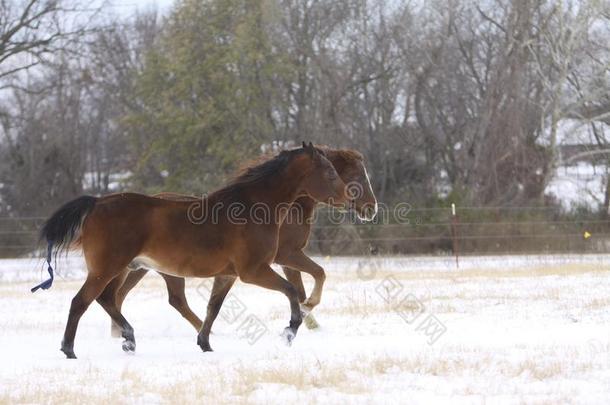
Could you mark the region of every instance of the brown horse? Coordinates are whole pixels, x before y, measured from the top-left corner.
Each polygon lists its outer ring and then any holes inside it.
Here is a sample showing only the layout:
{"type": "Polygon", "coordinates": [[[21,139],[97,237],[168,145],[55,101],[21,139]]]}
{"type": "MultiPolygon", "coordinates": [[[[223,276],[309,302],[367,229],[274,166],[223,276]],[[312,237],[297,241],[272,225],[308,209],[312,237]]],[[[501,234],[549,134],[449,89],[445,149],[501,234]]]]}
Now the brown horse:
{"type": "MultiPolygon", "coordinates": [[[[289,298],[291,312],[289,325],[284,331],[284,337],[289,344],[295,336],[302,321],[297,291],[290,283],[272,270],[270,265],[277,252],[280,225],[283,221],[291,204],[300,196],[306,195],[318,201],[347,203],[345,185],[330,162],[310,144],[299,149],[282,152],[272,159],[248,169],[227,186],[207,196],[196,208],[202,215],[193,215],[193,201],[175,201],[131,193],[117,194],[99,198],[84,196],[67,203],[48,219],[40,235],[48,242],[49,252],[70,248],[78,237],[88,269],[87,279],[72,301],[61,349],[68,358],[76,358],[73,348],[78,322],[92,301],[97,300],[116,323],[121,325],[124,351],[135,351],[135,342],[133,329],[112,301],[100,296],[106,286],[122,273],[127,265],[136,258],[165,273],[180,277],[208,277],[221,275],[228,271],[236,274],[242,281],[281,292],[289,298]],[[263,220],[253,214],[261,210],[269,215],[263,220]]],[[[202,330],[198,337],[198,344],[205,349],[202,330]]]]}
{"type": "MultiPolygon", "coordinates": [[[[296,217],[289,218],[280,227],[278,252],[274,262],[281,265],[288,279],[297,290],[302,311],[306,314],[305,320],[316,324],[309,312],[320,302],[325,276],[323,268],[307,257],[303,251],[309,238],[316,201],[305,196],[296,200],[291,211],[296,217]],[[315,285],[311,295],[307,299],[300,271],[314,276],[315,285]]],[[[372,220],[376,214],[377,204],[363,160],[363,156],[357,151],[316,146],[333,165],[341,178],[348,186],[353,198],[353,207],[361,219],[372,220]]],[[[236,276],[229,274],[215,277],[213,288],[208,306],[206,319],[204,324],[188,305],[185,294],[185,279],[160,273],[165,280],[168,292],[169,302],[199,332],[205,323],[204,331],[207,336],[225,298],[235,281],[236,276]]],[[[103,294],[114,297],[116,306],[120,309],[127,294],[149,271],[136,261],[130,264],[127,277],[118,279],[125,280],[123,284],[110,283],[103,294]]],[[[171,199],[188,199],[193,197],[172,193],[160,193],[156,197],[171,199]]],[[[112,336],[120,336],[120,326],[112,322],[112,336]]],[[[207,342],[207,349],[212,350],[207,342]]]]}

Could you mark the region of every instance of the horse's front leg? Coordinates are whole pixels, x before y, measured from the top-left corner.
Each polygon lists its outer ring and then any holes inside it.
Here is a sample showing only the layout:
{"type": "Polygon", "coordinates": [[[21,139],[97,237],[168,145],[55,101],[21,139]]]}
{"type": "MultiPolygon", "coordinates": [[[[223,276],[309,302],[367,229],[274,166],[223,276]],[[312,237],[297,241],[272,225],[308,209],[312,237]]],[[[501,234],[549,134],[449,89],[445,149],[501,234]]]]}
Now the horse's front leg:
{"type": "Polygon", "coordinates": [[[291,315],[289,326],[285,328],[282,335],[289,346],[296,336],[299,327],[303,320],[299,304],[298,294],[296,288],[285,279],[278,274],[267,264],[261,264],[257,266],[237,269],[240,278],[243,282],[257,285],[269,289],[281,292],[289,299],[291,315]]]}
{"type": "Polygon", "coordinates": [[[301,308],[303,313],[306,326],[310,329],[314,329],[320,326],[311,313],[314,307],[320,303],[324,284],[326,276],[323,268],[309,258],[301,250],[297,250],[276,258],[276,263],[281,264],[288,279],[295,287],[298,291],[302,291],[304,296],[304,288],[301,276],[296,270],[310,274],[315,280],[314,288],[309,298],[305,299],[301,295],[300,299],[302,303],[301,308]]]}

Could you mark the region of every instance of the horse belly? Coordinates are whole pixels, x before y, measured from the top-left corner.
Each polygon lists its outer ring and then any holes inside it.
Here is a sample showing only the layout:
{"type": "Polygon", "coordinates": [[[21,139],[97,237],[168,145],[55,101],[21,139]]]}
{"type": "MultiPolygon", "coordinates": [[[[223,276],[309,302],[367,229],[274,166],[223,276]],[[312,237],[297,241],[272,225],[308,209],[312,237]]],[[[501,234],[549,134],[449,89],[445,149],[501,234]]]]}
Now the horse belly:
{"type": "Polygon", "coordinates": [[[162,255],[149,254],[138,256],[134,261],[139,268],[144,268],[179,277],[209,277],[224,271],[230,264],[225,256],[211,252],[205,255],[197,252],[178,252],[174,251],[168,255],[162,255]]]}

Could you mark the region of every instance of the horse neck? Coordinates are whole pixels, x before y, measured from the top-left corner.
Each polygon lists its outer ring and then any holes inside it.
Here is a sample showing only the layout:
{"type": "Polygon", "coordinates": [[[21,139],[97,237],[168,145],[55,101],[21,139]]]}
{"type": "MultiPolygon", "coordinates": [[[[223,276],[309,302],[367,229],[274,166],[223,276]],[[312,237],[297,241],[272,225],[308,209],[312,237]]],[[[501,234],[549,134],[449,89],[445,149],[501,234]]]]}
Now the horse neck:
{"type": "Polygon", "coordinates": [[[342,158],[338,152],[332,149],[325,150],[326,158],[332,163],[340,177],[343,176],[348,166],[346,163],[345,159],[342,158]]]}
{"type": "Polygon", "coordinates": [[[293,203],[303,214],[303,219],[307,220],[312,217],[315,207],[318,204],[315,200],[308,196],[299,196],[293,203]]]}
{"type": "MultiPolygon", "coordinates": [[[[285,205],[289,206],[302,195],[301,190],[301,185],[304,175],[303,173],[296,170],[287,169],[269,179],[262,184],[251,188],[250,200],[254,203],[260,204],[264,204],[270,208],[272,212],[281,212],[275,208],[285,205]]],[[[282,218],[277,219],[280,223],[282,218]]]]}

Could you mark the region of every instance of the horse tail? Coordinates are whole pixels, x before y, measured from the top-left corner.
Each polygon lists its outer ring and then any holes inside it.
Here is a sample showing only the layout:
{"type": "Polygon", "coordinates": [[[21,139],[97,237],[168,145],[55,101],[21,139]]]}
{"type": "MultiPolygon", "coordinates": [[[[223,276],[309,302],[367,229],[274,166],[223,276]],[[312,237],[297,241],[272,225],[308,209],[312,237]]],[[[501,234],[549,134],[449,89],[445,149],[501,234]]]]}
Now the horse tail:
{"type": "Polygon", "coordinates": [[[91,196],[81,196],[65,204],[56,211],[44,224],[41,230],[40,237],[40,241],[47,241],[47,255],[46,260],[48,264],[49,279],[31,289],[33,293],[40,288],[47,289],[51,287],[54,278],[51,263],[52,256],[71,248],[76,239],[81,239],[78,235],[84,219],[94,207],[98,198],[91,196]]]}

